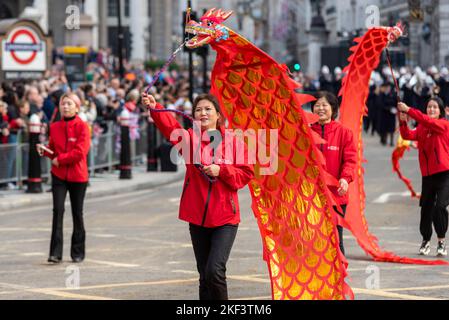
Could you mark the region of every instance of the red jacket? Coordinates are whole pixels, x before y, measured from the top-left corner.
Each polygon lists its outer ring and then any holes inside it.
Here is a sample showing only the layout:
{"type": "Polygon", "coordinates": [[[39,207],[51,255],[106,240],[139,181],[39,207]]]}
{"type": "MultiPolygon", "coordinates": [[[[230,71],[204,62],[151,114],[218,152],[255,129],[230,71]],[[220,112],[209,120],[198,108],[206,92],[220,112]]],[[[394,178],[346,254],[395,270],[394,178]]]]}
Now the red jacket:
{"type": "MultiPolygon", "coordinates": [[[[318,145],[319,150],[323,153],[326,161],[326,168],[327,172],[334,176],[337,180],[344,179],[349,183],[353,182],[357,160],[357,154],[352,131],[336,121],[332,121],[332,122],[323,126],[318,123],[314,124],[310,127],[322,137],[327,143],[318,145]]],[[[339,205],[343,205],[348,203],[348,194],[342,197],[338,195],[338,187],[330,186],[329,188],[335,196],[339,205]]]]}
{"type": "MultiPolygon", "coordinates": [[[[4,144],[8,143],[8,136],[4,136],[3,137],[2,132],[0,127],[0,144],[4,144]]],[[[1,119],[0,123],[8,124],[9,116],[5,114],[6,115],[0,115],[1,119]]]]}
{"type": "MultiPolygon", "coordinates": [[[[220,171],[218,179],[214,183],[210,182],[198,168],[192,163],[193,147],[192,141],[194,138],[193,130],[183,131],[180,125],[170,113],[163,113],[151,112],[151,115],[156,125],[165,137],[170,141],[170,136],[175,129],[180,129],[181,137],[189,141],[188,149],[180,150],[180,143],[177,146],[186,161],[186,172],[184,184],[180,202],[179,214],[179,218],[184,221],[200,226],[211,228],[222,226],[228,224],[236,224],[240,223],[240,212],[237,191],[247,185],[254,175],[253,167],[248,164],[246,146],[245,147],[243,164],[233,164],[232,159],[228,157],[220,157],[230,148],[235,151],[236,142],[235,138],[220,142],[223,152],[216,152],[216,159],[223,159],[214,161],[220,166],[220,171]],[[187,156],[189,149],[190,157],[187,156]]],[[[202,155],[206,153],[206,148],[210,148],[210,143],[202,141],[200,151],[202,155]]],[[[224,136],[223,128],[220,132],[222,137],[224,136]]],[[[203,164],[211,164],[201,160],[203,164]]],[[[161,104],[156,107],[162,109],[161,104]]],[[[235,152],[231,157],[235,158],[235,152]]]]}
{"type": "Polygon", "coordinates": [[[59,163],[59,167],[52,165],[51,173],[62,180],[70,182],[84,183],[88,181],[88,174],[87,157],[90,147],[90,137],[88,125],[81,120],[77,115],[73,120],[63,120],[53,123],[50,128],[50,136],[48,148],[55,152],[52,155],[46,152],[43,154],[51,159],[57,158],[59,163]]]}
{"type": "Polygon", "coordinates": [[[442,172],[449,170],[449,122],[445,119],[433,119],[416,109],[412,109],[407,113],[418,122],[417,128],[413,130],[409,129],[406,122],[400,122],[400,132],[403,139],[407,140],[418,141],[419,157],[420,168],[422,176],[427,176],[442,172]]]}

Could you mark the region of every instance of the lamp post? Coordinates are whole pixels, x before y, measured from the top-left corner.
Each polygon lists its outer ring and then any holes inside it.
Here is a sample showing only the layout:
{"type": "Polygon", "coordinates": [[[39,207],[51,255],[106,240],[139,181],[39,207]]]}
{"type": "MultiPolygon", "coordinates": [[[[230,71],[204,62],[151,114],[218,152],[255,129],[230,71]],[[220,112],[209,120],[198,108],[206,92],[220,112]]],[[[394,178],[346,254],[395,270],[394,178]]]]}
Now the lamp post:
{"type": "Polygon", "coordinates": [[[124,75],[123,54],[123,45],[124,37],[121,18],[121,0],[116,0],[117,11],[118,21],[118,49],[119,69],[120,79],[124,79],[124,75]]]}

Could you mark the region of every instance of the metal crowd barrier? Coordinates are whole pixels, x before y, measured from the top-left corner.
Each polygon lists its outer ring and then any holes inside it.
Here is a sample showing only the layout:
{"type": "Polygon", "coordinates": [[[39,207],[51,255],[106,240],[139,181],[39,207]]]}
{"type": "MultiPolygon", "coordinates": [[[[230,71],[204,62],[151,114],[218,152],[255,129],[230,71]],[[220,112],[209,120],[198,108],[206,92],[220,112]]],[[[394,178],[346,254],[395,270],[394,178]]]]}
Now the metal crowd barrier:
{"type": "MultiPolygon", "coordinates": [[[[115,166],[119,165],[120,161],[119,145],[120,131],[120,127],[111,121],[107,123],[108,127],[107,133],[101,135],[96,137],[92,135],[91,147],[88,157],[88,164],[91,177],[96,175],[96,171],[103,170],[113,172],[115,166]]],[[[16,144],[0,144],[0,184],[16,183],[19,188],[23,187],[23,181],[27,179],[28,171],[29,143],[18,143],[16,144]]],[[[147,163],[147,121],[140,121],[139,126],[140,138],[131,142],[131,149],[133,165],[141,165],[147,163]]],[[[48,158],[41,158],[42,178],[50,178],[51,162],[48,158]]],[[[21,141],[21,131],[18,134],[18,141],[21,141]]],[[[158,131],[158,146],[160,139],[160,135],[158,131]]]]}

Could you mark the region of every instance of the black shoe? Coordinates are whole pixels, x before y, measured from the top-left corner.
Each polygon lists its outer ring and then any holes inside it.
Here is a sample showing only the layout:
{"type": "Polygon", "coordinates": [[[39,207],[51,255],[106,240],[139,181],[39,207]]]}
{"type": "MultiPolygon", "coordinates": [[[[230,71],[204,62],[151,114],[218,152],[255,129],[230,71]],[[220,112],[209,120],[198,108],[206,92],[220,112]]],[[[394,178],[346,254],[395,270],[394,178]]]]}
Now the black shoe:
{"type": "Polygon", "coordinates": [[[72,258],[72,262],[75,263],[79,263],[83,262],[84,258],[78,257],[74,258],[72,258]]]}
{"type": "Polygon", "coordinates": [[[57,264],[62,262],[62,259],[55,256],[51,256],[48,258],[48,262],[51,263],[57,264]]]}

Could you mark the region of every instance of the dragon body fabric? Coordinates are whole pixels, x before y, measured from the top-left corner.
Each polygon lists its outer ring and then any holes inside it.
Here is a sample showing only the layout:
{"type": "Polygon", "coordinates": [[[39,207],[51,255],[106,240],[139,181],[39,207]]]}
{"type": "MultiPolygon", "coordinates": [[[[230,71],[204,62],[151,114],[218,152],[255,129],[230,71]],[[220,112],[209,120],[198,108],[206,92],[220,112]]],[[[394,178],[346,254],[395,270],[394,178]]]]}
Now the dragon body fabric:
{"type": "Polygon", "coordinates": [[[414,189],[412,182],[410,179],[403,175],[400,165],[400,161],[404,156],[405,152],[410,150],[410,147],[413,146],[412,142],[407,140],[403,140],[401,136],[399,135],[396,147],[392,154],[392,162],[393,170],[398,176],[401,181],[403,181],[409,190],[412,198],[421,198],[418,194],[414,189]]]}
{"type": "Polygon", "coordinates": [[[349,202],[345,219],[341,221],[342,225],[352,232],[360,246],[376,261],[416,264],[427,264],[432,265],[449,264],[445,261],[425,260],[400,257],[390,252],[386,252],[378,246],[377,238],[369,233],[366,219],[364,215],[365,205],[364,176],[363,161],[363,144],[362,135],[363,117],[366,113],[366,101],[369,90],[369,82],[372,71],[378,66],[382,52],[388,45],[402,35],[402,28],[399,24],[395,27],[387,28],[381,27],[369,29],[363,37],[354,40],[357,44],[351,49],[353,53],[349,59],[350,64],[344,69],[346,75],[342,83],[342,87],[339,94],[342,98],[340,122],[352,131],[356,141],[358,151],[357,162],[357,171],[354,180],[349,189],[349,202]]]}
{"type": "MultiPolygon", "coordinates": [[[[273,299],[344,299],[348,296],[353,297],[351,290],[345,281],[347,262],[338,247],[338,234],[336,228],[336,216],[333,211],[331,194],[326,186],[326,179],[322,164],[322,157],[314,143],[305,113],[300,106],[313,100],[312,96],[298,94],[294,91],[299,85],[288,76],[286,67],[279,64],[272,58],[245,39],[221,24],[233,13],[212,9],[203,16],[200,23],[193,21],[188,22],[186,31],[197,35],[187,43],[187,47],[193,48],[209,44],[218,53],[212,75],[212,92],[219,100],[231,128],[257,132],[261,130],[277,129],[279,138],[277,144],[278,157],[277,170],[269,175],[261,175],[262,165],[258,160],[255,165],[256,176],[249,185],[252,197],[252,208],[258,223],[264,249],[263,256],[267,263],[271,282],[273,299]]],[[[265,148],[270,148],[271,139],[260,139],[267,143],[265,148]]],[[[248,144],[249,151],[256,152],[255,147],[248,144]]]]}

